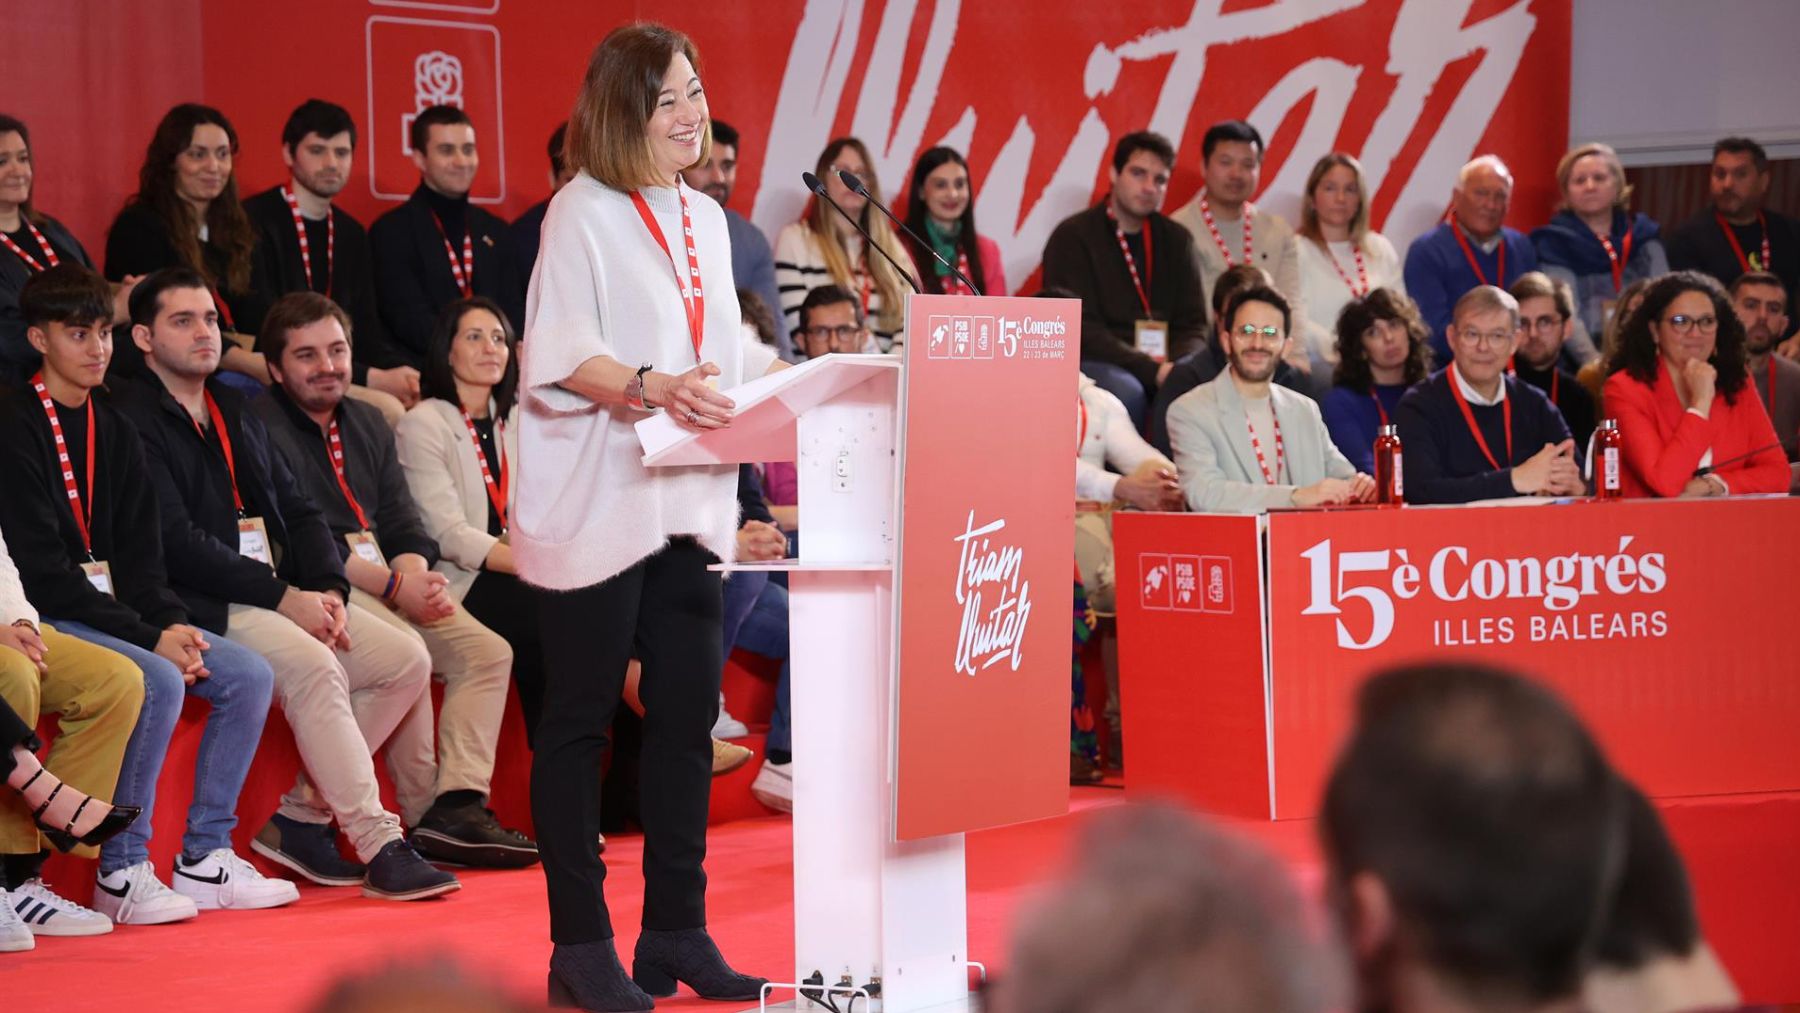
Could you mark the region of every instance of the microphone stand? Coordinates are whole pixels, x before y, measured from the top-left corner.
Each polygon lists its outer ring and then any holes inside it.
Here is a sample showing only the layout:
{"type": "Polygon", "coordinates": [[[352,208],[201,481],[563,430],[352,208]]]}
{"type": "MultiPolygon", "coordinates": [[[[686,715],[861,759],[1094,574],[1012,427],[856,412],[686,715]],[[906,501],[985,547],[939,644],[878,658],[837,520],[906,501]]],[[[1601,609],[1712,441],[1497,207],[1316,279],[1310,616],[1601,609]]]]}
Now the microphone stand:
{"type": "Polygon", "coordinates": [[[871,194],[859,177],[846,170],[838,170],[839,178],[849,189],[863,197],[887,217],[922,248],[929,252],[936,261],[954,275],[972,292],[978,296],[984,294],[975,284],[954,265],[950,264],[935,248],[932,244],[924,240],[871,194]]]}
{"type": "Polygon", "coordinates": [[[804,184],[817,196],[829,204],[855,228],[869,246],[881,254],[901,275],[914,292],[922,294],[922,289],[913,276],[879,245],[861,224],[830,197],[823,182],[811,172],[804,172],[802,176],[804,184]]]}

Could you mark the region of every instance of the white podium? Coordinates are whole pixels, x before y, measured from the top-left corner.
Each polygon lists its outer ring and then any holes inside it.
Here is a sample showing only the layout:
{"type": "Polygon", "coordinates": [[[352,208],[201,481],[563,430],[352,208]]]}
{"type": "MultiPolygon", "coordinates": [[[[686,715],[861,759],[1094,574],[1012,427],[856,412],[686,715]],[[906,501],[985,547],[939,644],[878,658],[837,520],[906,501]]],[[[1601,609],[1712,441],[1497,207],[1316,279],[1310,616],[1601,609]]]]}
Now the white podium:
{"type": "MultiPolygon", "coordinates": [[[[964,838],[960,833],[897,842],[894,830],[893,728],[897,669],[895,572],[899,549],[902,361],[885,355],[829,355],[728,390],[738,406],[732,426],[706,435],[689,432],[661,415],[638,424],[647,466],[795,461],[805,521],[799,559],[725,566],[721,569],[782,571],[789,574],[793,751],[796,756],[793,811],[796,983],[818,972],[826,986],[879,987],[877,1005],[861,1002],[858,1008],[903,1011],[969,1009],[964,838]]],[[[805,1008],[810,1004],[798,999],[768,1008],[805,1008]]],[[[832,995],[841,1008],[850,993],[832,995]]]]}

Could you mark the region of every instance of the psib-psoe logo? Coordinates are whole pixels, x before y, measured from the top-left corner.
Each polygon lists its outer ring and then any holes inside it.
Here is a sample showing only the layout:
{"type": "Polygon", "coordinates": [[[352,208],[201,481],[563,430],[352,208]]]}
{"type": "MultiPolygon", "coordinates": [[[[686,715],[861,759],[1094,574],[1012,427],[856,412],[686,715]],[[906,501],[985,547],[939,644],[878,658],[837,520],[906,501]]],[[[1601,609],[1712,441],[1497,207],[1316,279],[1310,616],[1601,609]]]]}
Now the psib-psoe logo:
{"type": "MultiPolygon", "coordinates": [[[[1396,601],[1409,602],[1423,596],[1444,603],[1509,600],[1534,601],[1549,613],[1566,614],[1585,600],[1603,595],[1658,594],[1668,586],[1664,552],[1629,553],[1635,535],[1620,536],[1616,552],[1596,555],[1577,553],[1547,557],[1473,557],[1465,545],[1442,546],[1422,566],[1410,558],[1406,549],[1337,552],[1331,539],[1324,539],[1298,555],[1308,563],[1308,602],[1302,616],[1336,616],[1336,643],[1341,648],[1366,651],[1387,642],[1396,627],[1396,601]],[[1362,603],[1347,619],[1344,606],[1352,601],[1362,603]],[[1367,608],[1367,619],[1354,615],[1367,608]]],[[[1559,639],[1554,631],[1564,625],[1558,617],[1533,616],[1530,623],[1532,640],[1559,639]]],[[[1504,642],[1512,642],[1511,617],[1507,618],[1504,642]]]]}
{"type": "Polygon", "coordinates": [[[1143,608],[1153,611],[1195,612],[1228,615],[1233,613],[1232,584],[1232,560],[1228,557],[1155,553],[1141,553],[1139,559],[1140,601],[1143,608]]]}

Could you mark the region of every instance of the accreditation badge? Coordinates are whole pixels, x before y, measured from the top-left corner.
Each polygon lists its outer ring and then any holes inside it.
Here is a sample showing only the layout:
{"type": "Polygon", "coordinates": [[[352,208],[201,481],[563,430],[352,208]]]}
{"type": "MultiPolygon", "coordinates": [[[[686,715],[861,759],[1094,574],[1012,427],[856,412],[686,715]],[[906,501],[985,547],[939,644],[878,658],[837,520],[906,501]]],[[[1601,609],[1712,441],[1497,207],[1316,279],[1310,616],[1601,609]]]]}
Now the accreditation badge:
{"type": "Polygon", "coordinates": [[[1168,325],[1165,321],[1151,320],[1137,320],[1135,324],[1135,345],[1137,350],[1159,362],[1165,361],[1168,356],[1168,325]]]}
{"type": "Polygon", "coordinates": [[[365,561],[384,569],[388,567],[374,535],[367,530],[345,534],[345,539],[353,554],[365,561]]]}
{"type": "Polygon", "coordinates": [[[81,564],[81,568],[88,582],[97,590],[110,597],[116,597],[109,564],[103,561],[92,561],[81,564]]]}
{"type": "Polygon", "coordinates": [[[261,561],[273,569],[275,565],[265,522],[261,517],[245,517],[238,520],[239,540],[239,551],[241,555],[261,561]]]}

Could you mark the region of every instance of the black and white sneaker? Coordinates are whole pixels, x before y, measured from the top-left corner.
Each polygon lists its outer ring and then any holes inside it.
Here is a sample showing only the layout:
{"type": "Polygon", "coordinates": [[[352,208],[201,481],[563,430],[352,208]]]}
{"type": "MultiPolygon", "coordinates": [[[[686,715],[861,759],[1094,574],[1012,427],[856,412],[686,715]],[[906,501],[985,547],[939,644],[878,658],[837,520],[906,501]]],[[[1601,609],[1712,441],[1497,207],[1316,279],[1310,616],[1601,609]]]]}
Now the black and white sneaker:
{"type": "Polygon", "coordinates": [[[396,839],[385,845],[368,864],[362,891],[365,896],[379,899],[403,901],[424,899],[460,890],[460,883],[452,874],[436,868],[424,860],[404,840],[396,839]]]}
{"type": "Polygon", "coordinates": [[[324,886],[355,886],[363,883],[366,870],[362,865],[343,858],[337,847],[336,835],[330,825],[306,823],[283,816],[277,813],[258,833],[250,845],[254,852],[297,873],[312,882],[324,886]]]}
{"type": "Polygon", "coordinates": [[[26,927],[34,936],[87,936],[110,933],[113,929],[113,921],[98,911],[81,906],[53,892],[41,878],[33,878],[8,892],[7,900],[26,927]]]}
{"type": "Polygon", "coordinates": [[[185,855],[178,856],[171,879],[174,891],[190,899],[199,910],[237,909],[244,910],[272,908],[295,902],[299,899],[299,890],[291,881],[265,878],[256,868],[227,848],[218,848],[191,865],[185,855]]]}
{"type": "Polygon", "coordinates": [[[411,845],[426,858],[464,866],[507,869],[527,867],[540,861],[537,844],[518,831],[503,827],[492,811],[478,804],[457,806],[435,805],[424,814],[410,836],[411,845]]]}

